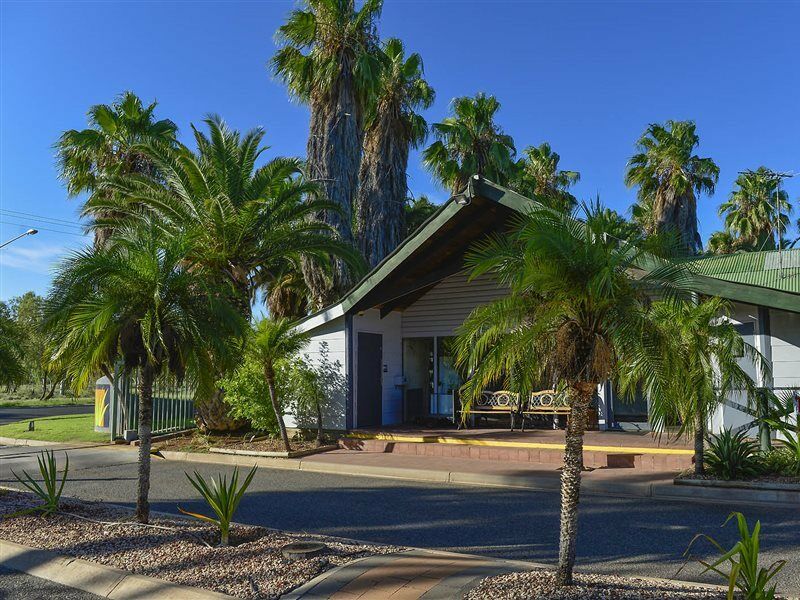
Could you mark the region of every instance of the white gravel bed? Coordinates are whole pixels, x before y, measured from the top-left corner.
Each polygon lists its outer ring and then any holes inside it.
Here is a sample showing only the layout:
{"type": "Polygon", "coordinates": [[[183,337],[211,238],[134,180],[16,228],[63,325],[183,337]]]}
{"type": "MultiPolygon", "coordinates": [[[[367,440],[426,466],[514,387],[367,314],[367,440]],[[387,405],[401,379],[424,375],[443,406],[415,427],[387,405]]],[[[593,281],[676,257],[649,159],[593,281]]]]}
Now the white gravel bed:
{"type": "Polygon", "coordinates": [[[687,587],[634,578],[600,575],[574,574],[575,586],[554,588],[554,573],[549,571],[536,570],[534,571],[513,573],[486,578],[466,594],[465,600],[673,600],[724,600],[727,594],[719,592],[698,587],[687,587]]]}
{"type": "Polygon", "coordinates": [[[218,535],[212,525],[186,519],[153,516],[150,523],[169,530],[137,525],[131,511],[96,503],[62,500],[62,511],[53,516],[23,515],[7,517],[13,513],[39,503],[31,494],[0,490],[0,538],[112,566],[136,573],[187,585],[209,589],[246,599],[275,599],[331,568],[365,556],[400,551],[397,547],[358,544],[329,537],[278,532],[259,527],[239,526],[232,528],[229,547],[217,547],[218,535]],[[322,541],[329,547],[326,553],[314,558],[292,561],[281,556],[280,549],[284,544],[303,540],[322,541]]]}

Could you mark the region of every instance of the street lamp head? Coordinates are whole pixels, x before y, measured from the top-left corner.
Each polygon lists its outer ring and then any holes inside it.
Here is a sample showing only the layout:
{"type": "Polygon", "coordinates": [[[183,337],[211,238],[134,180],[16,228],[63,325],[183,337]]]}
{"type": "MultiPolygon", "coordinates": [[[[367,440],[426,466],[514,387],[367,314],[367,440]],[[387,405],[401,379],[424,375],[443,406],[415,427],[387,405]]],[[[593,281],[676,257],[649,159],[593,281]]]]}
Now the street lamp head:
{"type": "Polygon", "coordinates": [[[34,235],[38,233],[38,230],[33,228],[31,228],[25,233],[28,235],[34,235]]]}

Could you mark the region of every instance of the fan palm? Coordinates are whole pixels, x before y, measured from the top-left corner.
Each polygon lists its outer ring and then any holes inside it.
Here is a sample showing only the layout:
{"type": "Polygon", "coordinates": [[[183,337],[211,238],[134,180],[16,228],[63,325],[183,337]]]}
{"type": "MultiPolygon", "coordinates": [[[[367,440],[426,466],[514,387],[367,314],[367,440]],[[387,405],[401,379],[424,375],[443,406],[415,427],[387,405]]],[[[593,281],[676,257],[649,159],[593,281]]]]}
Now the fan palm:
{"type": "Polygon", "coordinates": [[[680,423],[679,434],[694,438],[695,473],[704,473],[704,443],[708,422],[714,409],[733,393],[743,393],[750,404],[756,396],[756,385],[743,366],[748,362],[765,372],[767,368],[759,352],[744,340],[728,318],[730,307],[728,302],[719,298],[708,298],[695,301],[658,301],[653,306],[649,315],[660,342],[653,347],[663,350],[659,362],[663,375],[654,380],[649,362],[635,360],[621,379],[622,390],[638,386],[650,396],[650,423],[655,431],[663,431],[668,424],[680,423]]]}
{"type": "Polygon", "coordinates": [[[651,124],[637,142],[637,152],[629,161],[625,181],[629,187],[638,186],[638,203],[642,208],[642,215],[636,219],[645,225],[649,234],[658,231],[673,230],[679,234],[685,246],[693,251],[699,250],[702,246],[697,223],[697,196],[702,193],[713,194],[719,175],[719,167],[709,158],[701,158],[693,153],[700,141],[693,121],[668,121],[664,124],[651,124]]]}
{"type": "Polygon", "coordinates": [[[402,242],[404,230],[404,205],[408,190],[407,172],[409,149],[418,147],[427,136],[427,124],[418,111],[430,107],[434,99],[434,91],[423,78],[423,64],[419,54],[413,53],[407,56],[401,40],[392,38],[385,42],[379,55],[381,67],[376,91],[368,112],[356,207],[356,232],[361,250],[370,266],[375,266],[402,242]]]}
{"type": "MultiPolygon", "coordinates": [[[[228,128],[219,117],[209,117],[205,122],[209,131],[208,135],[195,130],[197,151],[193,152],[185,146],[145,145],[140,150],[163,173],[163,180],[131,175],[109,178],[101,186],[114,192],[88,203],[117,216],[109,222],[115,224],[154,219],[167,237],[186,232],[191,244],[186,257],[192,265],[198,265],[230,283],[235,292],[234,299],[245,318],[249,319],[256,290],[278,284],[289,268],[299,269],[304,256],[322,261],[331,255],[342,257],[358,272],[363,268],[359,253],[351,246],[330,236],[330,226],[307,218],[321,210],[338,210],[334,204],[317,198],[318,187],[303,177],[300,160],[276,157],[260,167],[254,166],[265,149],[262,145],[263,130],[255,129],[243,135],[228,128]]],[[[241,423],[227,418],[223,401],[216,396],[198,405],[199,414],[206,426],[212,429],[232,429],[241,423]]]]}
{"type": "Polygon", "coordinates": [[[309,340],[307,335],[294,329],[294,322],[288,319],[261,319],[253,328],[252,332],[247,345],[247,352],[262,368],[268,386],[271,403],[276,415],[282,441],[288,453],[291,448],[283,416],[283,410],[277,394],[276,371],[280,363],[293,359],[309,340]]]}
{"type": "MultiPolygon", "coordinates": [[[[309,176],[323,185],[326,197],[340,210],[321,210],[313,217],[332,227],[344,243],[352,242],[352,208],[357,188],[363,136],[363,122],[366,105],[376,83],[378,68],[375,53],[377,42],[375,26],[382,9],[382,0],[366,0],[358,9],[354,0],[302,0],[300,8],[292,11],[287,20],[279,29],[276,37],[281,46],[271,61],[272,70],[287,86],[292,97],[310,107],[310,120],[307,154],[309,176]]],[[[351,278],[343,261],[333,260],[329,275],[321,267],[319,261],[305,261],[303,269],[317,309],[331,302],[348,288],[351,278]]]]}
{"type": "Polygon", "coordinates": [[[432,130],[437,140],[423,151],[423,163],[441,184],[456,194],[464,190],[470,176],[477,174],[505,186],[512,176],[515,164],[513,159],[516,152],[512,138],[504,134],[494,119],[501,105],[494,96],[479,93],[474,97],[456,97],[452,103],[452,116],[432,125],[432,130]]]}
{"type": "Polygon", "coordinates": [[[755,171],[740,173],[735,182],[736,188],[730,195],[728,200],[719,207],[719,216],[724,216],[725,226],[744,245],[758,249],[776,249],[773,231],[779,227],[780,240],[789,225],[789,218],[792,208],[788,201],[788,194],[783,190],[779,190],[778,181],[767,168],[762,166],[755,171]]]}
{"type": "Polygon", "coordinates": [[[469,376],[461,392],[467,409],[487,385],[512,378],[524,385],[534,382],[565,389],[570,407],[561,484],[561,530],[557,584],[571,584],[577,531],[577,513],[581,481],[583,438],[589,407],[598,385],[640,355],[652,356],[647,329],[648,294],[671,291],[679,275],[665,266],[637,279],[629,271],[643,259],[643,252],[608,235],[603,219],[595,218],[599,207],[584,206],[588,221],[580,222],[563,213],[539,206],[518,220],[510,234],[492,237],[476,245],[466,259],[472,278],[491,272],[511,294],[474,310],[459,330],[455,350],[457,364],[469,376]]]}
{"type": "Polygon", "coordinates": [[[431,216],[437,211],[438,206],[432,203],[426,195],[420,195],[420,198],[407,198],[404,207],[405,217],[404,221],[405,227],[403,234],[404,238],[412,234],[431,216]]]}
{"type": "MultiPolygon", "coordinates": [[[[135,93],[126,90],[111,105],[103,104],[92,106],[88,112],[89,128],[82,130],[69,130],[63,133],[56,144],[59,176],[66,184],[70,196],[86,193],[91,196],[97,193],[100,180],[106,176],[133,173],[154,175],[154,165],[135,146],[148,141],[170,144],[176,140],[177,126],[169,119],[156,120],[154,115],[157,103],[153,102],[146,107],[135,93]]],[[[95,232],[95,242],[103,244],[112,232],[105,228],[98,228],[95,232]]],[[[88,209],[84,213],[103,218],[104,214],[88,209]]]]}
{"type": "Polygon", "coordinates": [[[580,175],[577,171],[559,170],[560,156],[552,150],[549,144],[545,142],[537,147],[529,146],[524,151],[524,156],[517,162],[516,171],[510,186],[526,197],[535,198],[544,204],[552,208],[566,212],[571,212],[577,204],[577,200],[568,190],[580,180],[580,175]]]}
{"type": "Polygon", "coordinates": [[[201,269],[193,268],[187,257],[192,248],[191,241],[181,235],[164,236],[159,227],[118,228],[108,245],[74,253],[60,265],[47,301],[47,327],[55,344],[53,359],[64,361],[76,389],[82,389],[99,370],[110,371],[120,358],[128,371],[138,367],[138,432],[140,440],[136,516],[142,522],[148,522],[151,433],[153,410],[153,382],[160,373],[167,372],[181,379],[187,373],[197,382],[197,397],[207,394],[213,386],[212,356],[216,362],[233,359],[237,337],[245,332],[243,319],[229,299],[232,293],[201,269]]]}

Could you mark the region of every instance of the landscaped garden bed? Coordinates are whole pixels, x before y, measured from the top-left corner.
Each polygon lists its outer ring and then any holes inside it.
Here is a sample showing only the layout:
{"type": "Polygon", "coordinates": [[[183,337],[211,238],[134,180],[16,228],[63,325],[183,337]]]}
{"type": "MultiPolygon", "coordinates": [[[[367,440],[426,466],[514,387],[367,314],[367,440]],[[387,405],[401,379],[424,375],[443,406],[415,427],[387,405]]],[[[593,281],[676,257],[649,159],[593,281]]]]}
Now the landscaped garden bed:
{"type": "Polygon", "coordinates": [[[707,588],[672,583],[662,580],[653,580],[603,575],[574,574],[575,586],[556,588],[554,584],[554,572],[534,569],[533,571],[506,574],[487,578],[466,594],[465,600],[594,600],[598,599],[619,600],[724,600],[726,596],[725,592],[707,588]]]}
{"type": "MultiPolygon", "coordinates": [[[[198,452],[203,453],[212,452],[237,453],[270,456],[281,456],[286,454],[285,449],[281,440],[264,436],[221,434],[206,434],[196,431],[184,435],[154,443],[154,447],[160,451],[189,452],[198,452]]],[[[326,439],[324,447],[319,447],[315,440],[292,439],[291,444],[292,451],[289,456],[301,456],[335,448],[335,443],[326,439]]]]}
{"type": "Polygon", "coordinates": [[[361,557],[398,551],[396,547],[360,544],[328,537],[292,534],[259,527],[234,525],[231,531],[230,546],[218,547],[219,535],[214,526],[185,518],[154,515],[148,527],[134,521],[131,512],[114,506],[63,499],[59,513],[46,517],[35,514],[7,516],[42,503],[30,494],[0,490],[0,538],[43,549],[186,585],[205,588],[247,599],[274,599],[303,584],[329,569],[361,557]],[[328,549],[316,557],[290,561],[281,554],[281,548],[288,543],[310,540],[323,542],[328,549]]]}

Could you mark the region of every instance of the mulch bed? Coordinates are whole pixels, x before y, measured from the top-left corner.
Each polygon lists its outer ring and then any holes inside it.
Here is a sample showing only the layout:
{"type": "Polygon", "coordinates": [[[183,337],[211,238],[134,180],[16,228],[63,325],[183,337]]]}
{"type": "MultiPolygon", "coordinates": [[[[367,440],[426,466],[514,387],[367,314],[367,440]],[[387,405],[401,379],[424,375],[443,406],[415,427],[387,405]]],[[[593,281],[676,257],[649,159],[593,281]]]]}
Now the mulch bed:
{"type": "Polygon", "coordinates": [[[202,587],[246,599],[275,599],[331,568],[362,557],[399,551],[397,547],[360,544],[323,536],[291,534],[252,526],[235,526],[231,532],[231,547],[217,547],[218,535],[214,526],[193,520],[153,515],[150,523],[169,530],[143,526],[135,522],[131,511],[97,503],[63,500],[60,513],[47,517],[32,515],[6,516],[39,503],[31,494],[12,491],[0,491],[0,537],[18,543],[108,565],[139,574],[197,587],[202,587]],[[314,558],[291,561],[281,555],[280,548],[288,542],[318,540],[329,546],[325,553],[314,558]]]}
{"type": "Polygon", "coordinates": [[[723,600],[727,597],[723,591],[719,592],[698,587],[687,587],[641,579],[602,575],[574,574],[575,585],[555,589],[553,572],[538,570],[496,576],[487,578],[465,595],[465,600],[670,600],[723,600]]]}
{"type": "MultiPolygon", "coordinates": [[[[794,476],[785,476],[770,474],[747,479],[728,480],[734,482],[738,481],[752,483],[770,483],[793,484],[800,484],[800,477],[794,476]]],[[[676,477],[676,479],[696,480],[707,481],[726,481],[716,476],[708,474],[702,475],[698,475],[692,472],[683,472],[676,477]]]]}
{"type": "MultiPolygon", "coordinates": [[[[280,439],[269,438],[250,442],[251,435],[240,435],[205,434],[201,432],[193,432],[193,433],[154,443],[154,449],[165,451],[188,452],[209,452],[209,448],[219,448],[267,452],[284,452],[285,449],[280,439]]],[[[291,440],[292,451],[300,451],[314,449],[318,446],[315,440],[291,440]]]]}

